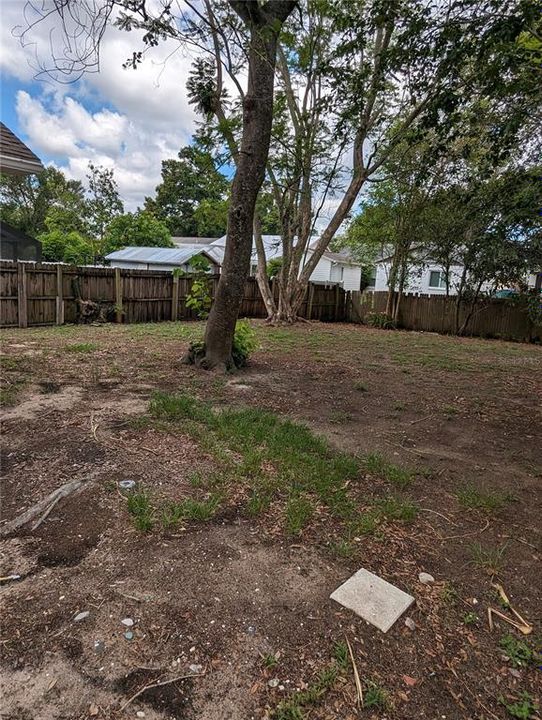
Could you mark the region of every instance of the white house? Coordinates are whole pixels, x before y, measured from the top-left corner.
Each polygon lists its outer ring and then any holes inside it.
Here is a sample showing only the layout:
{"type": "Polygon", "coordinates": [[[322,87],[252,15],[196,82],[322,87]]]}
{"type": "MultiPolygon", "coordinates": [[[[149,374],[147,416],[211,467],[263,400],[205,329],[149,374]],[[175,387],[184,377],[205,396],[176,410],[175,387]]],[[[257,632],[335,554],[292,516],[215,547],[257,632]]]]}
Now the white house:
{"type": "MultiPolygon", "coordinates": [[[[433,295],[446,295],[446,275],[444,269],[437,264],[429,261],[425,264],[410,266],[407,276],[404,291],[408,293],[415,293],[433,295]]],[[[384,259],[377,262],[373,276],[366,290],[383,291],[389,291],[389,278],[391,267],[391,261],[384,259]]],[[[453,265],[450,269],[450,281],[449,294],[455,296],[463,268],[461,265],[453,265]]]]}
{"type": "MultiPolygon", "coordinates": [[[[344,251],[337,253],[326,251],[319,261],[310,277],[311,282],[322,284],[338,284],[346,290],[360,290],[361,280],[361,265],[355,261],[344,251]]],[[[267,261],[282,257],[282,241],[280,235],[263,235],[262,239],[264,244],[267,261]]],[[[210,243],[206,249],[220,265],[223,261],[225,247],[226,235],[210,243]]],[[[255,275],[257,270],[257,253],[255,245],[253,245],[251,264],[251,275],[255,275]]],[[[310,247],[303,260],[303,266],[313,252],[310,247]]]]}
{"type": "Polygon", "coordinates": [[[197,245],[183,245],[182,247],[170,248],[148,247],[128,247],[108,254],[105,259],[109,261],[111,266],[126,269],[134,269],[168,271],[180,268],[186,272],[190,270],[189,262],[195,255],[201,255],[207,258],[211,264],[212,268],[211,272],[219,273],[219,266],[214,257],[207,252],[207,246],[197,245]]]}

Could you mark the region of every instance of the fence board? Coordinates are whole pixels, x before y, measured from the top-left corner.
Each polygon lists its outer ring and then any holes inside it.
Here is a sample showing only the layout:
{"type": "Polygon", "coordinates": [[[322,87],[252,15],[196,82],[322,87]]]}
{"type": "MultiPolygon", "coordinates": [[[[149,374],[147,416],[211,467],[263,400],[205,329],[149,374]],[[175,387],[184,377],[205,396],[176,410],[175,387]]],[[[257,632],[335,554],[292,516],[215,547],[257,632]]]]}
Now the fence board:
{"type": "MultiPolygon", "coordinates": [[[[484,299],[479,301],[471,318],[468,323],[465,335],[510,339],[529,342],[542,336],[542,327],[535,325],[530,319],[525,307],[503,299],[484,299]]],[[[445,334],[455,334],[456,297],[405,294],[401,299],[398,316],[398,326],[407,329],[434,332],[445,334]]],[[[348,317],[353,322],[366,322],[369,313],[384,313],[386,306],[387,292],[372,292],[360,293],[352,292],[348,317]]],[[[463,324],[468,309],[462,306],[459,313],[459,324],[463,324]]]]}

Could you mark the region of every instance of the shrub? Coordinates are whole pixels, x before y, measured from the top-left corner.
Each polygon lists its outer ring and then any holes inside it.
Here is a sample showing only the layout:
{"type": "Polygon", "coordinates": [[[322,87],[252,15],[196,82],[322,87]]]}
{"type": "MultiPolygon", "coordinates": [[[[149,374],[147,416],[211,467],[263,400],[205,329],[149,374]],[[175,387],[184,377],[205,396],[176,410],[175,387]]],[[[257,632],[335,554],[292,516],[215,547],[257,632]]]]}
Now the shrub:
{"type": "Polygon", "coordinates": [[[366,320],[367,324],[373,327],[384,329],[396,329],[396,324],[392,317],[384,313],[370,312],[372,313],[368,313],[366,320]]]}
{"type": "Polygon", "coordinates": [[[249,357],[256,349],[258,345],[255,332],[247,320],[242,320],[237,322],[235,330],[232,348],[232,358],[236,367],[241,367],[245,366],[249,357]]]}

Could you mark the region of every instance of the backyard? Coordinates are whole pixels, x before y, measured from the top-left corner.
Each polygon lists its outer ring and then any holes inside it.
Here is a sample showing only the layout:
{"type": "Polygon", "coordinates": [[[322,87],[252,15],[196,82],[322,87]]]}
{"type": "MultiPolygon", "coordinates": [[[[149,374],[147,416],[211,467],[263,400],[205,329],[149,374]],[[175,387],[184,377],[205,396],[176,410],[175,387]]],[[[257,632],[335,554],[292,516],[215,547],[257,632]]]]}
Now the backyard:
{"type": "Polygon", "coordinates": [[[225,719],[242,718],[289,720],[336,718],[537,718],[540,689],[542,431],[542,350],[539,346],[368,328],[360,325],[304,323],[289,329],[252,321],[260,345],[246,368],[232,375],[205,373],[181,362],[190,341],[202,335],[201,323],[40,327],[2,331],[2,523],[8,524],[66,482],[77,481],[81,487],[32,522],[4,534],[1,544],[1,651],[4,717],[15,720],[63,718],[225,719]],[[328,597],[361,566],[415,596],[415,603],[385,635],[328,597]],[[488,606],[518,622],[496,584],[534,631],[525,635],[497,616],[489,627],[488,606]],[[358,703],[354,666],[359,674],[364,706],[358,703]],[[433,579],[421,583],[419,573],[429,573],[433,579]]]}

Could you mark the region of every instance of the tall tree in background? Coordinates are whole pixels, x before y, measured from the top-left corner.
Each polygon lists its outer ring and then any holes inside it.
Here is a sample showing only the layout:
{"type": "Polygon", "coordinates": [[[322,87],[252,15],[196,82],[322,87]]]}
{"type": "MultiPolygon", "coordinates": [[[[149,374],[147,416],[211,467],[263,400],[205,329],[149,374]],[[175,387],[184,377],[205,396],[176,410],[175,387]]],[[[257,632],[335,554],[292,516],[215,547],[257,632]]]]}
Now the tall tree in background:
{"type": "Polygon", "coordinates": [[[114,217],[107,227],[105,234],[103,251],[103,255],[124,247],[160,247],[169,248],[174,247],[169,229],[166,224],[147,211],[139,211],[135,213],[128,213],[114,217]]]}
{"type": "Polygon", "coordinates": [[[223,173],[219,170],[219,163],[209,149],[204,133],[199,132],[194,135],[192,144],[182,148],[178,154],[178,159],[170,159],[162,161],[162,182],[157,186],[155,198],[147,197],[145,201],[145,208],[167,224],[171,234],[175,236],[199,236],[220,237],[225,233],[227,221],[227,200],[230,183],[223,173]]]}
{"type": "Polygon", "coordinates": [[[81,224],[81,220],[84,216],[85,198],[85,191],[81,182],[67,179],[63,172],[53,167],[48,167],[39,174],[22,177],[14,176],[0,176],[0,218],[22,231],[34,237],[47,230],[46,217],[53,207],[57,215],[64,214],[69,224],[71,231],[75,222],[81,224]]]}
{"type": "Polygon", "coordinates": [[[118,187],[114,177],[114,173],[112,169],[99,166],[89,163],[89,171],[87,175],[88,185],[88,197],[87,202],[89,231],[94,255],[94,262],[103,258],[105,248],[104,241],[106,230],[113,219],[124,212],[123,204],[118,191],[118,187]]]}

